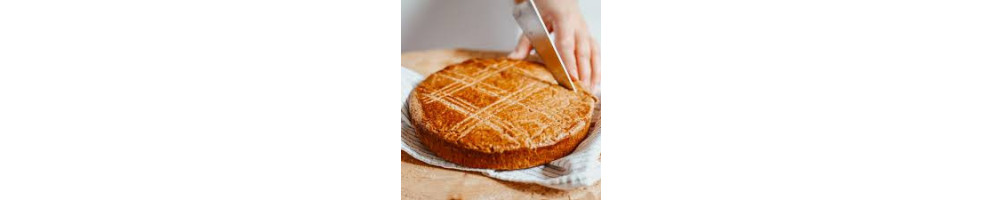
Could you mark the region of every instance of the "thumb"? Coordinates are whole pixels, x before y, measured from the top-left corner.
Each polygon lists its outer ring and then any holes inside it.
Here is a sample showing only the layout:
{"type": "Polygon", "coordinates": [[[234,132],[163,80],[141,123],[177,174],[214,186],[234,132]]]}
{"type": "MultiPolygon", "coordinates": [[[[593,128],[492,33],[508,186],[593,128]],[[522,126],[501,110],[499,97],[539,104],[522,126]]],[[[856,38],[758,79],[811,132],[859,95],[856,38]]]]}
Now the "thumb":
{"type": "Polygon", "coordinates": [[[517,59],[522,59],[526,58],[529,54],[529,53],[532,48],[531,44],[529,40],[525,35],[521,36],[519,42],[516,46],[513,52],[511,52],[508,56],[508,58],[517,59]]]}

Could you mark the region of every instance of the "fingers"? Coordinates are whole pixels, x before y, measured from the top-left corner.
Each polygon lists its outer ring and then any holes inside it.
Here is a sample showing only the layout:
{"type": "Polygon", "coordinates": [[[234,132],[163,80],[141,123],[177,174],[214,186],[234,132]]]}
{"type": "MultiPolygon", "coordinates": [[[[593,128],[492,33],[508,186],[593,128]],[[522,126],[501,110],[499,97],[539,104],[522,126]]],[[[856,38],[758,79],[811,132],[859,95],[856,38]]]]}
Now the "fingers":
{"type": "Polygon", "coordinates": [[[591,53],[592,75],[593,91],[596,91],[601,81],[600,52],[599,44],[592,39],[591,46],[591,53]]]}
{"type": "Polygon", "coordinates": [[[580,81],[584,87],[591,91],[593,86],[592,81],[592,68],[591,58],[592,54],[591,51],[592,49],[589,36],[584,34],[578,33],[576,37],[576,57],[577,63],[579,70],[578,70],[580,81]]]}
{"type": "Polygon", "coordinates": [[[525,59],[528,55],[530,51],[532,48],[531,44],[529,40],[525,35],[521,36],[519,41],[514,50],[514,51],[509,54],[508,57],[514,59],[525,59]]]}
{"type": "Polygon", "coordinates": [[[569,74],[573,80],[580,80],[579,75],[577,61],[575,53],[575,36],[574,31],[567,28],[557,27],[556,32],[556,40],[557,42],[556,47],[559,54],[569,74]]]}

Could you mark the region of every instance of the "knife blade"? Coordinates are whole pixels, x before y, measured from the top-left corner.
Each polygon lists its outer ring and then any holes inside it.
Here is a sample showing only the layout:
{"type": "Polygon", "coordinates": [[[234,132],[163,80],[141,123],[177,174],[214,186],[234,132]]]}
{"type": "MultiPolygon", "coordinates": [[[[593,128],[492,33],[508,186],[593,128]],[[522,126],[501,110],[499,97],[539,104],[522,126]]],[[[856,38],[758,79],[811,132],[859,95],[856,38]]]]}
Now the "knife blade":
{"type": "Polygon", "coordinates": [[[577,91],[568,72],[564,66],[563,61],[557,52],[554,44],[550,37],[546,27],[533,0],[528,0],[516,5],[513,12],[513,16],[523,31],[523,34],[530,40],[533,47],[544,62],[545,67],[554,77],[560,85],[573,91],[577,91]]]}

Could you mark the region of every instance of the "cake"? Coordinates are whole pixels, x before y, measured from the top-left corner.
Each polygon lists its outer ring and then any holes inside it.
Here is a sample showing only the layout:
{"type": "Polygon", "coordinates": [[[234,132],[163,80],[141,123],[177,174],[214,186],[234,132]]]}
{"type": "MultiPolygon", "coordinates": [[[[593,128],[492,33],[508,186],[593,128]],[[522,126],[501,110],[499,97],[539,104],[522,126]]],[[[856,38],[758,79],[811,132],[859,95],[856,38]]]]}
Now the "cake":
{"type": "Polygon", "coordinates": [[[577,93],[559,86],[550,73],[539,63],[527,61],[506,59],[473,59],[452,65],[430,75],[413,90],[408,100],[410,116],[421,142],[439,157],[462,166],[504,170],[521,169],[541,165],[570,154],[586,136],[596,99],[581,87],[577,93]]]}

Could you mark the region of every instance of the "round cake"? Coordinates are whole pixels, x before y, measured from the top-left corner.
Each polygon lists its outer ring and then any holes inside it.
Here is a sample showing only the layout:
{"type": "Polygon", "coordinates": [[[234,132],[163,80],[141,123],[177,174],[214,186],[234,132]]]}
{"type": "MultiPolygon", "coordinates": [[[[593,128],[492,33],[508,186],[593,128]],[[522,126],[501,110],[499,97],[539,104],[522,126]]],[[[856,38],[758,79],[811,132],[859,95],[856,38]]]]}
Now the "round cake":
{"type": "Polygon", "coordinates": [[[430,75],[413,90],[408,100],[409,112],[421,142],[439,157],[462,166],[505,170],[529,168],[555,160],[571,153],[587,134],[596,99],[579,85],[577,93],[559,86],[551,74],[538,63],[520,60],[500,59],[472,59],[458,64],[452,65],[430,75]]]}

